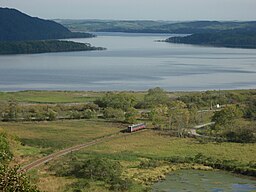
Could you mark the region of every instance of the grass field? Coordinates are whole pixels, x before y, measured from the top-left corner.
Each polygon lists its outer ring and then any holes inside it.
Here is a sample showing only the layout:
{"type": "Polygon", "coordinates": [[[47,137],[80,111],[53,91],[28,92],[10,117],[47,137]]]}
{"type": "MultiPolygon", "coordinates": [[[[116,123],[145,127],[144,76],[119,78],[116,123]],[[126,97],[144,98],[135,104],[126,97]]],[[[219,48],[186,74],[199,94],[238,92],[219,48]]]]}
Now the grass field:
{"type": "Polygon", "coordinates": [[[131,155],[132,157],[132,154],[140,156],[160,158],[162,157],[181,156],[193,156],[199,153],[201,153],[207,156],[216,158],[220,159],[231,160],[236,160],[244,163],[248,163],[251,161],[255,161],[256,157],[256,144],[250,144],[228,143],[212,143],[200,144],[196,139],[190,138],[178,138],[166,136],[162,136],[153,131],[149,131],[138,134],[132,135],[128,137],[119,138],[96,146],[93,146],[88,149],[84,149],[83,152],[89,152],[87,151],[103,154],[118,154],[124,152],[126,152],[122,154],[131,155]]]}
{"type": "MultiPolygon", "coordinates": [[[[222,143],[211,142],[202,144],[197,139],[189,138],[179,138],[161,135],[160,132],[149,130],[136,134],[117,138],[82,150],[60,158],[46,165],[42,166],[38,169],[30,172],[30,174],[41,190],[52,192],[66,190],[65,185],[73,183],[77,179],[70,177],[57,177],[48,168],[58,162],[63,162],[72,155],[82,159],[90,157],[101,157],[120,162],[124,170],[123,177],[136,180],[142,176],[147,179],[154,179],[158,180],[162,175],[167,173],[175,168],[165,164],[153,169],[141,169],[138,167],[141,162],[151,158],[156,159],[166,158],[176,156],[183,157],[194,156],[200,153],[207,157],[211,157],[222,160],[235,160],[241,163],[246,164],[256,159],[256,144],[222,143]]],[[[69,120],[46,122],[48,121],[36,122],[0,122],[0,131],[6,131],[11,139],[11,147],[14,154],[14,159],[13,164],[18,163],[23,165],[34,160],[51,153],[68,147],[87,142],[100,137],[118,132],[123,129],[125,129],[127,125],[120,123],[116,123],[99,119],[94,120],[69,120]]],[[[52,91],[24,91],[20,92],[0,92],[0,103],[13,99],[21,103],[45,103],[49,104],[62,103],[78,103],[91,102],[105,94],[105,92],[86,92],[52,91]]],[[[95,182],[91,184],[90,191],[108,191],[104,184],[95,182]]],[[[213,112],[200,113],[200,122],[209,122],[213,112]]],[[[248,90],[242,91],[227,91],[236,94],[241,93],[246,96],[249,94],[255,95],[255,91],[248,90]]],[[[142,100],[146,92],[126,92],[126,93],[135,95],[138,100],[142,100]]],[[[184,92],[179,92],[175,93],[168,93],[170,98],[176,98],[188,94],[184,92]]],[[[187,168],[194,168],[190,165],[178,165],[187,168]]],[[[135,188],[133,191],[141,191],[141,187],[135,188]]],[[[199,92],[189,94],[201,94],[199,92]]],[[[137,183],[144,183],[141,180],[137,183]]]]}
{"type": "Polygon", "coordinates": [[[28,160],[35,159],[42,155],[48,154],[61,149],[83,143],[85,143],[96,138],[118,132],[123,128],[120,124],[116,123],[112,123],[99,120],[96,121],[92,120],[72,120],[68,121],[41,122],[0,123],[0,127],[10,135],[16,136],[22,145],[18,145],[14,148],[14,152],[17,158],[21,157],[23,163],[24,163],[24,159],[28,158],[28,160]]]}
{"type": "MultiPolygon", "coordinates": [[[[28,90],[30,91],[8,92],[0,92],[0,102],[6,102],[10,100],[15,100],[22,103],[47,103],[51,104],[70,103],[80,103],[89,102],[93,101],[102,96],[106,94],[106,92],[83,91],[44,91],[28,90]]],[[[256,94],[256,90],[221,90],[217,91],[207,91],[214,95],[221,95],[230,94],[237,95],[237,97],[245,96],[246,97],[251,96],[256,94]]],[[[205,92],[168,92],[168,96],[171,98],[176,98],[182,96],[198,96],[205,92]]],[[[130,94],[134,96],[139,100],[143,100],[144,97],[147,92],[141,92],[125,91],[126,94],[130,94]]]]}
{"type": "Polygon", "coordinates": [[[81,91],[81,92],[77,91],[73,92],[65,91],[22,91],[18,92],[0,92],[0,101],[7,101],[13,99],[17,101],[17,102],[38,103],[81,103],[95,100],[95,98],[99,97],[105,93],[101,92],[85,92],[81,91]]]}
{"type": "MultiPolygon", "coordinates": [[[[107,158],[121,163],[124,169],[124,176],[142,183],[141,174],[147,180],[158,179],[165,173],[177,168],[164,165],[158,167],[154,169],[141,169],[137,168],[141,161],[151,158],[158,158],[178,156],[194,156],[199,153],[208,157],[212,157],[223,160],[235,160],[246,164],[256,159],[256,144],[220,143],[210,143],[200,144],[196,139],[190,138],[178,138],[160,135],[159,132],[148,130],[150,131],[143,132],[114,139],[101,144],[96,145],[71,154],[76,156],[80,159],[91,157],[98,157],[107,158]]],[[[23,145],[18,144],[12,147],[15,155],[15,162],[25,164],[44,155],[60,149],[89,141],[102,136],[118,132],[126,127],[122,124],[109,122],[97,119],[99,120],[81,120],[46,122],[34,122],[0,123],[1,129],[6,131],[10,135],[17,136],[23,145]]],[[[49,171],[48,167],[56,163],[65,161],[70,155],[67,156],[57,159],[49,164],[31,172],[30,174],[41,190],[51,192],[60,191],[64,191],[66,186],[77,180],[71,177],[56,177],[53,172],[49,171]]],[[[103,185],[96,183],[92,183],[89,191],[108,191],[103,185]]],[[[140,191],[141,187],[136,187],[130,191],[140,191]]],[[[192,168],[188,165],[180,165],[184,167],[192,168]]]]}
{"type": "MultiPolygon", "coordinates": [[[[17,102],[32,103],[50,103],[54,104],[59,103],[81,103],[94,101],[96,99],[103,96],[106,92],[81,91],[21,91],[19,92],[0,92],[0,102],[5,102],[9,100],[16,100],[17,102]]],[[[136,92],[136,94],[133,93],[135,92],[126,92],[127,94],[131,94],[136,95],[137,99],[141,99],[145,96],[145,92],[136,92]]]]}
{"type": "MultiPolygon", "coordinates": [[[[154,131],[147,131],[132,135],[111,140],[104,143],[89,147],[72,154],[80,159],[85,159],[89,157],[96,157],[105,158],[120,162],[124,169],[123,177],[131,179],[140,183],[146,181],[147,185],[153,180],[157,180],[170,171],[182,168],[189,168],[209,169],[199,166],[201,165],[177,165],[171,166],[164,164],[156,168],[144,169],[137,168],[141,162],[153,157],[157,159],[160,158],[178,156],[194,156],[199,153],[201,153],[208,157],[212,157],[223,160],[236,160],[242,163],[248,163],[256,160],[256,144],[221,143],[212,143],[200,144],[196,139],[190,138],[185,138],[183,139],[160,135],[154,131]]],[[[70,154],[68,156],[60,158],[59,161],[54,161],[45,167],[36,172],[38,179],[36,180],[42,190],[49,191],[61,191],[65,189],[64,184],[72,183],[75,180],[70,180],[70,177],[57,177],[48,170],[48,166],[54,166],[55,163],[60,162],[65,162],[68,158],[72,158],[70,154]],[[49,181],[53,185],[46,185],[49,181]]],[[[105,187],[94,183],[88,191],[108,191],[105,187]]],[[[135,187],[129,191],[139,191],[143,189],[139,187],[135,187]]]]}

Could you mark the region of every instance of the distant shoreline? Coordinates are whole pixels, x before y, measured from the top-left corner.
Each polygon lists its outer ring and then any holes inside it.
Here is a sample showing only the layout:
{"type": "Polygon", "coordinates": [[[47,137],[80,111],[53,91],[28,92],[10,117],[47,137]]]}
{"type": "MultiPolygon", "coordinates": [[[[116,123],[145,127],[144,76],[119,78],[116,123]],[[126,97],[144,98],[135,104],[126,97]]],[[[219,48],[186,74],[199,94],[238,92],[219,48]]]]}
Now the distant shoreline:
{"type": "Polygon", "coordinates": [[[202,33],[194,34],[182,37],[179,36],[171,37],[165,40],[165,42],[171,43],[184,44],[188,44],[201,46],[222,47],[231,48],[252,49],[256,49],[256,36],[254,32],[238,31],[228,31],[226,32],[202,33]]]}
{"type": "Polygon", "coordinates": [[[99,47],[94,47],[87,43],[80,43],[71,41],[57,40],[44,40],[42,41],[24,41],[4,42],[0,42],[0,55],[6,55],[27,54],[31,54],[48,53],[65,52],[84,51],[105,50],[105,48],[99,47]]]}

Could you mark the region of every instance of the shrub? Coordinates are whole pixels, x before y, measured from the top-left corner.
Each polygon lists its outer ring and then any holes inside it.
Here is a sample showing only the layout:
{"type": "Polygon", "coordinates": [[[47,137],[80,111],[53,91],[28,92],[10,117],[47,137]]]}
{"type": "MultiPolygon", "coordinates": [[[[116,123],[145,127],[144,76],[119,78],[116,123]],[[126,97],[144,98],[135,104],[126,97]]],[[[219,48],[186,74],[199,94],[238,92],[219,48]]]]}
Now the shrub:
{"type": "Polygon", "coordinates": [[[95,158],[91,158],[93,159],[88,159],[84,161],[79,161],[74,164],[71,169],[71,174],[79,178],[85,178],[94,180],[98,180],[108,182],[112,180],[112,179],[120,176],[121,174],[121,167],[119,163],[114,161],[111,161],[107,159],[95,158]]]}
{"type": "Polygon", "coordinates": [[[49,109],[47,113],[48,119],[49,121],[53,121],[57,119],[57,113],[51,109],[49,109]]]}
{"type": "Polygon", "coordinates": [[[240,129],[242,130],[230,131],[226,132],[224,135],[227,139],[227,140],[231,142],[246,143],[251,143],[256,142],[256,139],[252,131],[247,129],[240,129]]]}
{"type": "Polygon", "coordinates": [[[10,150],[9,144],[7,140],[6,135],[4,133],[0,133],[0,163],[5,163],[10,160],[11,160],[13,155],[12,154],[10,150]]]}
{"type": "Polygon", "coordinates": [[[39,192],[39,190],[35,186],[30,183],[28,179],[23,173],[19,173],[18,171],[18,167],[11,168],[6,166],[0,165],[0,191],[5,192],[39,192]]]}
{"type": "Polygon", "coordinates": [[[159,166],[161,163],[160,161],[152,159],[144,161],[142,161],[140,162],[139,167],[145,169],[151,168],[155,168],[159,166]]]}
{"type": "Polygon", "coordinates": [[[121,179],[121,172],[122,172],[120,163],[115,161],[104,158],[97,157],[93,157],[82,161],[75,158],[71,159],[64,163],[59,163],[51,167],[51,170],[55,170],[56,174],[60,176],[73,176],[80,179],[79,181],[68,186],[68,188],[72,187],[72,190],[76,191],[80,191],[86,187],[90,187],[89,182],[92,181],[102,181],[106,183],[109,187],[111,191],[123,191],[128,189],[131,184],[130,180],[125,180],[121,179]]]}
{"type": "Polygon", "coordinates": [[[66,188],[70,189],[71,188],[73,192],[81,192],[83,189],[91,187],[90,186],[90,184],[88,180],[86,179],[79,179],[78,181],[73,183],[67,186],[69,187],[66,188]]]}
{"type": "Polygon", "coordinates": [[[103,113],[104,118],[109,119],[120,121],[124,120],[124,114],[123,110],[119,109],[116,109],[109,107],[105,109],[103,113]]]}
{"type": "Polygon", "coordinates": [[[110,189],[112,191],[125,191],[129,189],[132,184],[130,180],[126,179],[127,180],[123,180],[117,177],[114,178],[109,182],[110,186],[109,190],[110,189]]]}
{"type": "Polygon", "coordinates": [[[83,117],[86,119],[90,119],[98,117],[97,116],[97,112],[93,110],[89,109],[86,109],[83,113],[83,117]]]}
{"type": "Polygon", "coordinates": [[[80,112],[76,111],[71,111],[70,114],[70,118],[73,119],[81,119],[82,118],[82,114],[80,112]]]}

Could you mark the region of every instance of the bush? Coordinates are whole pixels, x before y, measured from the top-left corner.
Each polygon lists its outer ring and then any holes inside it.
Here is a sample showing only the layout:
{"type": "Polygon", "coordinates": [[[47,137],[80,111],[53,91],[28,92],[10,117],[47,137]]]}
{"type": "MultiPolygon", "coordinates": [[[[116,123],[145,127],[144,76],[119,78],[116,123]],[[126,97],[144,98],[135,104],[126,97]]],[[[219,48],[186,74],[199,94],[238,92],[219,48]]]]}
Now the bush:
{"type": "Polygon", "coordinates": [[[216,131],[217,130],[225,128],[229,128],[233,126],[235,122],[235,120],[241,117],[242,116],[242,112],[240,108],[237,106],[229,106],[219,111],[217,111],[215,112],[213,118],[212,116],[212,121],[216,123],[214,125],[213,127],[216,131]]]}
{"type": "Polygon", "coordinates": [[[13,155],[12,154],[10,150],[9,144],[7,140],[6,135],[4,133],[0,133],[0,163],[5,163],[10,160],[11,160],[13,155]]]}
{"type": "Polygon", "coordinates": [[[88,180],[86,179],[80,179],[80,180],[69,185],[68,185],[67,189],[72,189],[73,192],[81,192],[83,189],[91,187],[90,186],[90,184],[88,180]]]}
{"type": "Polygon", "coordinates": [[[125,191],[129,189],[132,184],[131,181],[126,179],[127,180],[122,180],[122,179],[115,177],[117,178],[113,178],[110,182],[109,185],[110,183],[110,188],[108,188],[112,191],[125,191]]]}
{"type": "Polygon", "coordinates": [[[78,178],[85,178],[93,180],[98,180],[108,182],[112,180],[112,179],[120,176],[121,174],[121,167],[119,163],[114,161],[111,161],[107,159],[95,158],[91,158],[93,159],[88,159],[84,161],[79,161],[72,165],[71,171],[71,175],[73,175],[77,177],[78,178]]]}
{"type": "Polygon", "coordinates": [[[150,160],[142,161],[140,162],[139,167],[139,168],[146,169],[151,168],[155,168],[159,166],[160,166],[161,162],[157,160],[151,159],[150,160]]]}
{"type": "Polygon", "coordinates": [[[135,123],[137,119],[138,119],[140,115],[138,111],[134,108],[129,108],[125,114],[125,121],[128,123],[135,123]]]}
{"type": "Polygon", "coordinates": [[[3,121],[16,121],[18,116],[18,112],[19,110],[18,105],[16,101],[12,100],[13,101],[9,101],[8,106],[5,111],[4,111],[2,115],[3,121]]]}
{"type": "Polygon", "coordinates": [[[6,166],[0,165],[0,191],[5,192],[39,192],[39,190],[29,182],[28,178],[22,173],[19,173],[18,171],[18,167],[11,168],[6,166]]]}
{"type": "Polygon", "coordinates": [[[73,119],[81,119],[82,117],[82,116],[81,112],[75,111],[71,111],[70,114],[70,118],[73,119]]]}
{"type": "Polygon", "coordinates": [[[90,187],[89,182],[92,181],[100,181],[105,182],[109,186],[111,191],[123,191],[128,189],[131,184],[130,180],[125,180],[121,179],[121,174],[122,172],[120,163],[115,161],[104,158],[96,157],[84,160],[80,161],[75,158],[69,160],[63,163],[58,163],[50,168],[55,171],[58,176],[73,176],[80,179],[79,181],[68,186],[68,188],[72,187],[71,188],[76,191],[80,191],[86,187],[90,187]]]}
{"type": "Polygon", "coordinates": [[[239,162],[235,160],[222,160],[211,157],[208,157],[202,154],[203,153],[199,153],[194,156],[189,156],[185,157],[175,156],[164,159],[164,160],[169,162],[173,164],[174,163],[179,163],[177,164],[184,163],[192,163],[201,164],[207,166],[209,166],[213,168],[218,169],[229,171],[240,174],[252,176],[256,176],[256,171],[255,166],[256,168],[256,162],[251,162],[247,164],[244,164],[239,162]]]}
{"type": "Polygon", "coordinates": [[[86,119],[92,119],[97,117],[97,112],[93,110],[89,109],[86,109],[83,113],[83,117],[86,119]]]}
{"type": "Polygon", "coordinates": [[[120,121],[123,121],[125,116],[124,115],[124,111],[120,109],[116,109],[109,107],[105,109],[103,113],[104,118],[109,119],[120,121]]]}
{"type": "Polygon", "coordinates": [[[48,118],[49,121],[53,121],[57,119],[57,113],[51,109],[49,109],[47,114],[48,118]]]}
{"type": "Polygon", "coordinates": [[[224,135],[227,139],[227,140],[231,142],[246,143],[251,143],[256,142],[256,139],[252,131],[248,129],[240,129],[242,130],[233,131],[229,131],[224,134],[224,135]]]}

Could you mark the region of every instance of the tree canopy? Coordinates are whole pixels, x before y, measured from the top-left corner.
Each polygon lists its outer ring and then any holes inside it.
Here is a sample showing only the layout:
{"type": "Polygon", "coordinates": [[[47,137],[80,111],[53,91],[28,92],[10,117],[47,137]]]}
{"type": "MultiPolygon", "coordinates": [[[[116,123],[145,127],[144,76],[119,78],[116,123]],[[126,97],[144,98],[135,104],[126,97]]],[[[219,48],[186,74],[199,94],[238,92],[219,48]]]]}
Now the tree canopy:
{"type": "Polygon", "coordinates": [[[242,115],[242,111],[236,106],[233,105],[226,107],[220,111],[216,111],[212,118],[212,121],[215,122],[215,125],[213,126],[217,129],[225,128],[233,126],[234,123],[236,119],[240,118],[242,115]]]}
{"type": "Polygon", "coordinates": [[[132,107],[134,107],[137,102],[135,97],[132,95],[125,93],[115,93],[111,92],[109,93],[108,93],[102,97],[96,100],[95,103],[99,105],[101,107],[105,108],[109,107],[117,109],[121,109],[125,111],[132,107]]]}
{"type": "Polygon", "coordinates": [[[144,102],[147,108],[148,107],[152,107],[156,106],[160,104],[164,104],[163,105],[168,103],[169,102],[169,98],[167,94],[164,90],[164,89],[157,87],[156,88],[150,89],[149,89],[147,94],[146,94],[144,98],[144,102]]]}
{"type": "Polygon", "coordinates": [[[237,31],[232,30],[228,31],[221,32],[205,33],[198,33],[183,37],[172,37],[166,40],[166,42],[177,43],[192,44],[201,45],[205,45],[221,47],[242,48],[256,48],[256,38],[255,29],[251,31],[247,29],[244,29],[244,31],[239,30],[237,31]]]}
{"type": "Polygon", "coordinates": [[[40,53],[57,52],[61,52],[80,51],[101,50],[104,48],[99,48],[91,46],[90,44],[84,43],[79,43],[70,41],[50,40],[46,40],[44,41],[27,41],[7,42],[0,42],[0,55],[3,54],[29,54],[40,53]]]}

